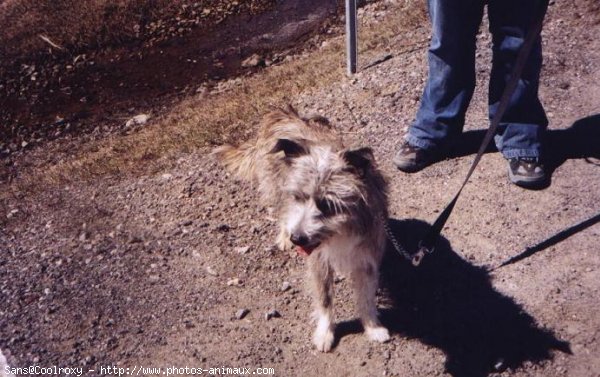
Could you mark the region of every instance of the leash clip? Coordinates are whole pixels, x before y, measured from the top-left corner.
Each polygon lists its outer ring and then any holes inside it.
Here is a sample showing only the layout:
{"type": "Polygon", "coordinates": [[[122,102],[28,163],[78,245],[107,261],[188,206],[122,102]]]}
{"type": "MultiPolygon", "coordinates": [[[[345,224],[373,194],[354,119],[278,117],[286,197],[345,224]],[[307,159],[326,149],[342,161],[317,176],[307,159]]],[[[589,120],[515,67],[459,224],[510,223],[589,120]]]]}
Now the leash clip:
{"type": "Polygon", "coordinates": [[[413,265],[413,266],[418,267],[424,258],[426,254],[432,254],[436,248],[434,247],[429,248],[423,245],[423,241],[420,241],[418,247],[418,251],[412,256],[411,261],[413,265]]]}

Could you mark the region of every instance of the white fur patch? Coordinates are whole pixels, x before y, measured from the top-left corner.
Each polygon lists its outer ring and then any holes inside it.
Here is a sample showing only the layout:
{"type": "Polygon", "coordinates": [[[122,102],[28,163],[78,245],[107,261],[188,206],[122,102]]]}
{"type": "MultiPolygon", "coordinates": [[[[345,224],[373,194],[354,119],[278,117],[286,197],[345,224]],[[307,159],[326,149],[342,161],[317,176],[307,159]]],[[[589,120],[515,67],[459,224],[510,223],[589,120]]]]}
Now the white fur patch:
{"type": "Polygon", "coordinates": [[[333,346],[334,340],[334,334],[331,321],[328,315],[324,314],[317,314],[317,326],[313,336],[313,342],[318,350],[322,352],[329,352],[333,346]]]}
{"type": "Polygon", "coordinates": [[[367,263],[372,265],[375,261],[362,261],[361,258],[372,259],[371,253],[362,253],[357,250],[360,243],[364,240],[362,237],[354,235],[335,235],[329,239],[321,247],[322,252],[337,273],[344,275],[349,275],[358,266],[367,263]]]}
{"type": "Polygon", "coordinates": [[[301,204],[294,204],[289,206],[286,217],[286,228],[289,235],[293,234],[298,231],[310,237],[317,233],[322,225],[322,222],[314,220],[319,212],[312,201],[309,200],[301,204]]]}
{"type": "Polygon", "coordinates": [[[386,342],[391,339],[390,338],[389,331],[384,327],[369,327],[365,329],[365,332],[368,338],[373,341],[382,342],[380,343],[386,342]]]}

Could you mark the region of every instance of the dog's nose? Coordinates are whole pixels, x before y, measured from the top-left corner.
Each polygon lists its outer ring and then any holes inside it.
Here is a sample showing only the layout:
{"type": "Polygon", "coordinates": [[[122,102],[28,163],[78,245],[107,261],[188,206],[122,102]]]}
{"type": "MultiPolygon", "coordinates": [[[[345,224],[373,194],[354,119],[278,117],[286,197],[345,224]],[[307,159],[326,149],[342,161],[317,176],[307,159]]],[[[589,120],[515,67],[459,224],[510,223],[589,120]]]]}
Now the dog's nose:
{"type": "Polygon", "coordinates": [[[290,238],[291,242],[296,245],[299,246],[304,246],[308,244],[309,240],[309,239],[306,235],[302,234],[297,234],[295,233],[290,236],[290,238]]]}

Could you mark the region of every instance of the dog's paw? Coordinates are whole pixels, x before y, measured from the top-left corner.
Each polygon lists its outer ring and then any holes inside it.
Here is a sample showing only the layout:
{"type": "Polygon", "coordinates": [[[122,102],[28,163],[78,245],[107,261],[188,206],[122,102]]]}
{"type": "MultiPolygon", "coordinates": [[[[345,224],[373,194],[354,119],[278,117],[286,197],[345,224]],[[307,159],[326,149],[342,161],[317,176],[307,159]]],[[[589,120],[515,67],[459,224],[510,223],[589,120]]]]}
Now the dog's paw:
{"type": "Polygon", "coordinates": [[[293,244],[288,238],[278,238],[276,242],[276,246],[279,251],[285,251],[292,250],[294,245],[293,244]]]}
{"type": "Polygon", "coordinates": [[[294,249],[294,245],[288,238],[282,240],[278,240],[277,244],[277,248],[281,251],[289,251],[294,249]]]}
{"type": "Polygon", "coordinates": [[[388,330],[384,327],[380,326],[378,327],[374,327],[366,328],[365,331],[366,334],[369,339],[375,341],[383,343],[388,341],[389,339],[390,341],[390,336],[388,330]]]}
{"type": "Polygon", "coordinates": [[[283,229],[281,229],[276,240],[276,245],[278,249],[278,250],[283,251],[291,250],[294,246],[289,237],[288,233],[283,229]]]}
{"type": "Polygon", "coordinates": [[[321,329],[317,329],[313,336],[313,342],[318,350],[322,352],[329,352],[332,348],[334,341],[334,333],[331,329],[327,329],[319,331],[321,329]]]}

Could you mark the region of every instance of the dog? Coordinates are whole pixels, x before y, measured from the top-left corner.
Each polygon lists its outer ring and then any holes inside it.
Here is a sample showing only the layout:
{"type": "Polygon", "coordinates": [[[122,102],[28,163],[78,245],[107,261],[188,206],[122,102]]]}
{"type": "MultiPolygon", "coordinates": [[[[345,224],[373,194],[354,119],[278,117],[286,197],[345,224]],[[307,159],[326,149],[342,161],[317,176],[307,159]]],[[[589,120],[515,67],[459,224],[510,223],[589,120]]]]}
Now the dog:
{"type": "Polygon", "coordinates": [[[274,209],[280,224],[277,246],[283,251],[295,246],[300,254],[307,257],[309,286],[314,300],[316,327],[312,340],[318,350],[328,353],[334,344],[334,327],[332,305],[334,271],[351,279],[358,313],[368,339],[384,343],[390,338],[389,331],[379,322],[376,305],[376,294],[379,278],[379,269],[386,243],[385,223],[388,217],[386,181],[376,165],[372,150],[368,148],[348,149],[328,121],[322,117],[301,118],[292,107],[271,112],[263,118],[256,138],[239,146],[225,145],[216,148],[213,153],[226,168],[240,178],[257,184],[262,203],[274,209]]]}

